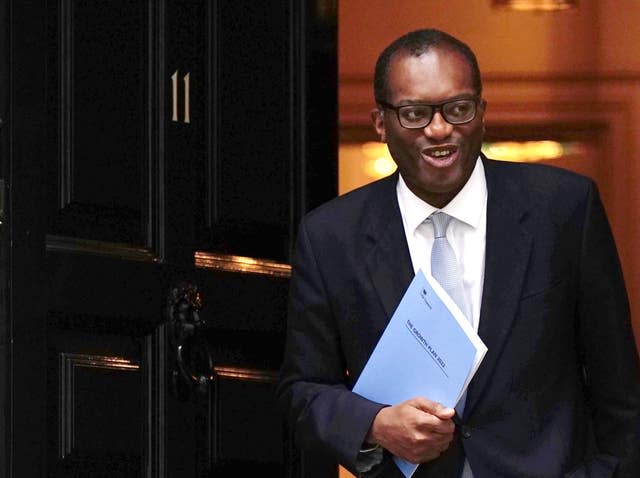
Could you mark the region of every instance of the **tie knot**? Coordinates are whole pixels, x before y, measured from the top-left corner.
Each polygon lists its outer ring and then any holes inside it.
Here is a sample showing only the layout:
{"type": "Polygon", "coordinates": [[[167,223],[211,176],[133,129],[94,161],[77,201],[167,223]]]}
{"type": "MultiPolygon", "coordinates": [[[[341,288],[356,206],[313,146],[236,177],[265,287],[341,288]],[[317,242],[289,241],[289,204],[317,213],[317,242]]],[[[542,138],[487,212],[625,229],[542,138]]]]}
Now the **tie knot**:
{"type": "Polygon", "coordinates": [[[445,237],[447,229],[452,217],[444,213],[440,212],[437,212],[430,215],[430,218],[433,225],[435,238],[445,237]]]}

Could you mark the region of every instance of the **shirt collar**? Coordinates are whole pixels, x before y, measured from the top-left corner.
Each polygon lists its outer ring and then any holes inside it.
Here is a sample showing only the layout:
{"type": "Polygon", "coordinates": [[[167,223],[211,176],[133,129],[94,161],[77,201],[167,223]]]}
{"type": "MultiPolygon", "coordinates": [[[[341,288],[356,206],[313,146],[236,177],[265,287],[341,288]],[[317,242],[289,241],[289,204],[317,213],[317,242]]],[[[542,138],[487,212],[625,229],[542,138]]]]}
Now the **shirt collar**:
{"type": "MultiPolygon", "coordinates": [[[[482,161],[478,159],[471,175],[466,183],[459,192],[441,211],[475,228],[479,226],[486,203],[487,193],[486,179],[482,161]]],[[[408,230],[413,231],[431,214],[438,209],[417,197],[408,187],[400,174],[398,179],[397,192],[400,208],[408,230]]]]}

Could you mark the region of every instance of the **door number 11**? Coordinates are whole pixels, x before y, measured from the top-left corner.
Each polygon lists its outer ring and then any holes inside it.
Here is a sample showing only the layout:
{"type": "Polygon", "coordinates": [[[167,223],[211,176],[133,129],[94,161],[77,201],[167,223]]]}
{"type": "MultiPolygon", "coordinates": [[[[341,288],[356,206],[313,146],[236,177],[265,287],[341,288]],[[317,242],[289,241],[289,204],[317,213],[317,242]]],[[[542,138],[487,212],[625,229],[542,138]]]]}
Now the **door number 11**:
{"type": "MultiPolygon", "coordinates": [[[[178,71],[175,71],[171,77],[172,85],[172,122],[179,122],[178,113],[178,71]]],[[[183,77],[184,91],[184,116],[183,123],[190,123],[190,74],[188,73],[183,77]]]]}

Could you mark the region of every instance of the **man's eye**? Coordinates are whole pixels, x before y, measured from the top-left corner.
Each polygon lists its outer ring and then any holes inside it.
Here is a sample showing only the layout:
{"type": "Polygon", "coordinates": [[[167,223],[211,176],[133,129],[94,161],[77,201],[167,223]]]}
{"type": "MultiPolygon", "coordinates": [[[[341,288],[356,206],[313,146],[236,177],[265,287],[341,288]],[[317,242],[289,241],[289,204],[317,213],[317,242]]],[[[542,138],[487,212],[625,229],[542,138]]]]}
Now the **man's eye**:
{"type": "Polygon", "coordinates": [[[419,121],[423,119],[428,116],[428,112],[423,108],[405,108],[402,112],[402,116],[407,120],[413,122],[419,121]]]}
{"type": "Polygon", "coordinates": [[[461,102],[452,104],[448,109],[447,114],[457,117],[464,117],[468,115],[472,109],[472,103],[464,101],[466,102],[461,102]]]}

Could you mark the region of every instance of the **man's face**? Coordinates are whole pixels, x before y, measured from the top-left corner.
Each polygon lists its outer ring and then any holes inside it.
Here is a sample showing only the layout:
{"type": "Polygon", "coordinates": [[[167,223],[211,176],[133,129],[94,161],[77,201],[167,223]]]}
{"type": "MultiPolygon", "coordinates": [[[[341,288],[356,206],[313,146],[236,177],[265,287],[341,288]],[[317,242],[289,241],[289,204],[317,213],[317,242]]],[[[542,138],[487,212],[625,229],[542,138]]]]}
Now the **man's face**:
{"type": "MultiPolygon", "coordinates": [[[[375,128],[387,145],[407,185],[414,194],[435,207],[443,207],[460,191],[472,173],[481,148],[484,129],[484,100],[478,103],[477,115],[471,122],[460,125],[453,125],[446,122],[440,111],[435,112],[430,123],[422,129],[407,129],[400,125],[395,111],[387,108],[382,113],[376,109],[372,114],[375,128]]],[[[386,101],[395,106],[414,104],[435,104],[452,99],[473,97],[478,93],[473,89],[470,66],[462,55],[453,51],[434,48],[419,56],[414,56],[402,51],[396,53],[390,61],[387,80],[389,96],[386,101]]]]}

